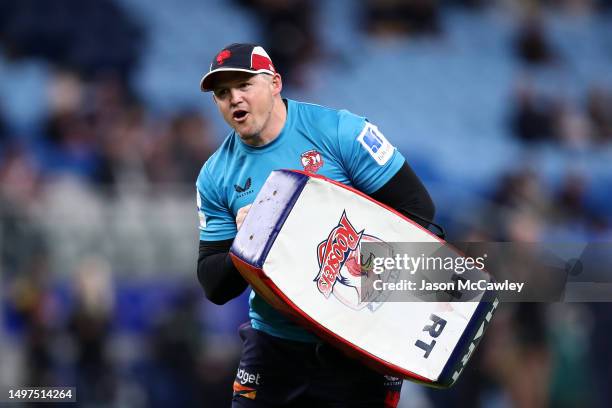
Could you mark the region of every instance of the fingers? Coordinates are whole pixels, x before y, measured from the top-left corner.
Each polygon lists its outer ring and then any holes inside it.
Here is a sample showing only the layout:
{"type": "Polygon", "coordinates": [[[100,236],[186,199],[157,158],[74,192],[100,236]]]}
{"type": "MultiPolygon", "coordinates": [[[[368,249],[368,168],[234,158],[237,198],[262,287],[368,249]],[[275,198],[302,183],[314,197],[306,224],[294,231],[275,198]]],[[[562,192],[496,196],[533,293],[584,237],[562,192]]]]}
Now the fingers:
{"type": "Polygon", "coordinates": [[[239,209],[236,217],[236,221],[237,229],[240,229],[248,212],[252,205],[250,204],[248,205],[243,207],[239,209]]]}

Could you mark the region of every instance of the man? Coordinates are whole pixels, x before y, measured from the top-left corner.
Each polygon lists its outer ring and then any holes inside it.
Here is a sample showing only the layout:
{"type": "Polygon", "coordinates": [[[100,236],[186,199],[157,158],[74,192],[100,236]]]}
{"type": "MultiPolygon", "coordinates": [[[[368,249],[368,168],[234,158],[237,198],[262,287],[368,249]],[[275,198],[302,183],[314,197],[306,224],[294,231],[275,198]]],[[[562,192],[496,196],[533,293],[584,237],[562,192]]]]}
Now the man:
{"type": "MultiPolygon", "coordinates": [[[[281,98],[282,80],[268,55],[262,47],[250,44],[232,44],[223,49],[214,57],[208,73],[201,80],[201,91],[213,91],[213,99],[224,119],[233,129],[220,147],[203,166],[197,181],[197,202],[200,221],[200,243],[198,265],[198,277],[208,299],[217,304],[223,304],[241,294],[248,285],[231,262],[228,252],[234,238],[259,190],[272,170],[283,168],[292,168],[317,173],[358,189],[385,204],[426,224],[432,219],[434,212],[433,204],[426,190],[399,153],[376,127],[364,118],[344,110],[340,111],[281,98]]],[[[250,292],[250,322],[240,327],[243,349],[234,388],[233,407],[393,407],[397,404],[402,383],[399,379],[377,373],[349,358],[282,315],[255,293],[250,292]]]]}

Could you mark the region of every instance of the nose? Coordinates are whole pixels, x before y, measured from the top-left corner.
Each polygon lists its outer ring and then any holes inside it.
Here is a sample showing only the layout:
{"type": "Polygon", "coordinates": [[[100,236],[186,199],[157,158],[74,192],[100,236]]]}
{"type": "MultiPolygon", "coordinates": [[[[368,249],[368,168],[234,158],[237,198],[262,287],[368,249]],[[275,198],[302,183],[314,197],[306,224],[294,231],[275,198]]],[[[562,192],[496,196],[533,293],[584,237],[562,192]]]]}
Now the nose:
{"type": "Polygon", "coordinates": [[[229,90],[230,94],[230,102],[233,106],[234,105],[238,104],[241,100],[242,96],[242,92],[238,89],[236,88],[232,88],[229,90]]]}

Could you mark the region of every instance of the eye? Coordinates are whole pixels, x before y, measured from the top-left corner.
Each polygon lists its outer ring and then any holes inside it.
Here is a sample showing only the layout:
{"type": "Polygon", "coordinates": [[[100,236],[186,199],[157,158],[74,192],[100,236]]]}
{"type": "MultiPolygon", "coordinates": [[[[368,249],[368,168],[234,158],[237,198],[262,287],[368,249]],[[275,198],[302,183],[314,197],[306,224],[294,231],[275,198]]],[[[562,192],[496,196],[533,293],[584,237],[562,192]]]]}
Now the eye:
{"type": "Polygon", "coordinates": [[[246,89],[251,85],[250,82],[245,82],[240,84],[240,89],[244,90],[245,89],[246,89]]]}
{"type": "Polygon", "coordinates": [[[227,88],[222,88],[214,90],[214,94],[217,98],[221,99],[227,95],[228,93],[228,92],[227,88]]]}

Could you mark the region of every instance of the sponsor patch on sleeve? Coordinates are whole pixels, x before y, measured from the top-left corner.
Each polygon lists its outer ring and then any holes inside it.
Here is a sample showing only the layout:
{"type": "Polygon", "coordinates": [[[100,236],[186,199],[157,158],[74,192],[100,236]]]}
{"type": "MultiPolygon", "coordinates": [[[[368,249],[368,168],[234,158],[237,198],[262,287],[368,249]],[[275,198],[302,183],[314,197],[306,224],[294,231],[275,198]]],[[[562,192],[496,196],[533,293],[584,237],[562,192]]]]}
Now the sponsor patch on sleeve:
{"type": "Polygon", "coordinates": [[[204,212],[202,208],[201,198],[200,193],[196,187],[196,200],[198,213],[199,223],[199,228],[203,230],[206,226],[206,220],[204,212]]]}
{"type": "Polygon", "coordinates": [[[376,161],[381,166],[387,163],[391,158],[395,149],[395,147],[391,145],[385,137],[376,126],[368,122],[367,121],[364,127],[357,139],[365,149],[376,161]]]}

